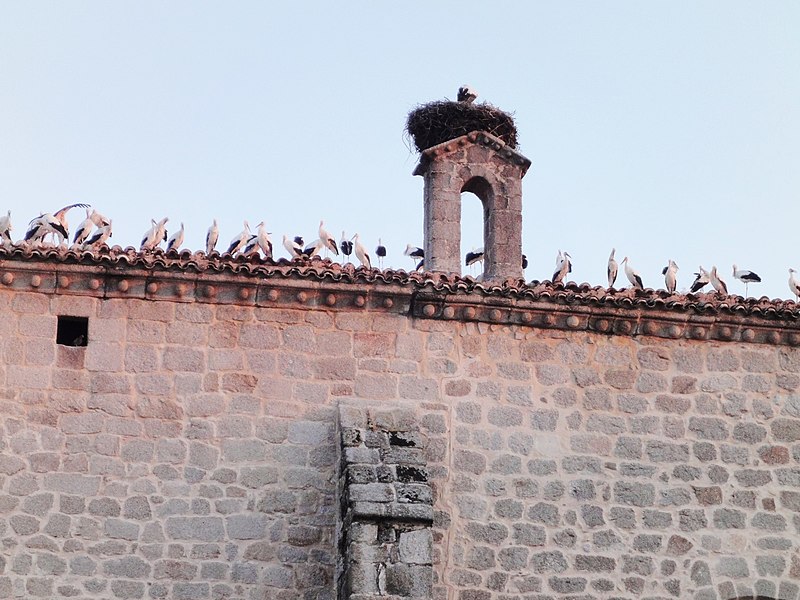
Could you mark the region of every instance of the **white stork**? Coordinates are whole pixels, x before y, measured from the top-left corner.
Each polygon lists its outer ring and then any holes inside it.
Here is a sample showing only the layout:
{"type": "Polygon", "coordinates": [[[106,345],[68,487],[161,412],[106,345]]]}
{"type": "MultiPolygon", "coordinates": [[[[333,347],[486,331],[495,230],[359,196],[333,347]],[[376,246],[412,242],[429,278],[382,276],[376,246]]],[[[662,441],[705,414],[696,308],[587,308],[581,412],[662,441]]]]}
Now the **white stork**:
{"type": "Polygon", "coordinates": [[[383,260],[387,253],[386,247],[382,243],[380,237],[376,248],[375,253],[379,260],[379,264],[380,268],[383,268],[383,260]]]}
{"type": "Polygon", "coordinates": [[[353,238],[354,248],[354,252],[361,265],[367,269],[371,269],[371,265],[370,258],[367,252],[365,247],[360,243],[359,239],[359,235],[360,234],[356,233],[353,238]]]}
{"type": "Polygon", "coordinates": [[[628,260],[627,255],[622,262],[626,276],[629,281],[634,288],[640,289],[644,289],[642,279],[640,275],[631,265],[628,260]]]}
{"type": "Polygon", "coordinates": [[[424,263],[424,250],[419,247],[413,246],[408,243],[404,253],[405,256],[409,256],[414,262],[416,266],[414,270],[419,270],[423,267],[424,263]]]}
{"type": "Polygon", "coordinates": [[[615,282],[618,274],[618,264],[615,258],[615,248],[612,248],[608,261],[607,269],[608,283],[608,288],[613,288],[615,282]]]}
{"type": "Polygon", "coordinates": [[[269,234],[266,230],[265,224],[263,221],[259,223],[257,230],[257,245],[264,254],[265,258],[272,259],[273,253],[273,245],[269,234]]]}
{"type": "Polygon", "coordinates": [[[144,235],[141,241],[140,250],[143,251],[150,251],[159,246],[162,241],[167,241],[167,236],[166,223],[169,217],[165,217],[157,222],[153,219],[150,220],[152,224],[149,230],[144,235]]]}
{"type": "Polygon", "coordinates": [[[232,255],[244,248],[248,240],[252,237],[248,221],[244,219],[243,224],[244,228],[239,234],[232,239],[226,252],[232,255]]]}
{"type": "Polygon", "coordinates": [[[748,286],[750,282],[757,283],[762,281],[760,276],[753,272],[749,270],[743,269],[738,269],[736,264],[733,264],[733,277],[744,283],[746,287],[746,291],[745,296],[748,297],[748,286]]]}
{"type": "Polygon", "coordinates": [[[166,253],[173,249],[178,252],[179,252],[185,236],[184,223],[180,223],[180,229],[175,232],[168,240],[166,248],[166,253]]]}
{"type": "Polygon", "coordinates": [[[709,276],[710,282],[713,288],[720,294],[724,295],[728,295],[727,285],[718,275],[716,266],[712,266],[709,276]]]}
{"type": "Polygon", "coordinates": [[[701,266],[699,266],[699,272],[695,274],[696,278],[692,284],[690,290],[691,293],[696,293],[700,291],[705,286],[710,283],[710,277],[708,272],[701,266]]]}
{"type": "Polygon", "coordinates": [[[677,285],[677,272],[679,269],[677,264],[670,258],[668,264],[662,271],[662,273],[665,277],[665,284],[667,291],[671,294],[675,292],[677,285]]]}
{"type": "Polygon", "coordinates": [[[95,226],[95,224],[91,217],[90,211],[86,208],[86,218],[79,225],[76,229],[73,240],[73,246],[81,246],[89,236],[95,226]]]}
{"type": "Polygon", "coordinates": [[[85,240],[82,246],[83,249],[97,249],[102,245],[107,243],[107,241],[112,235],[112,227],[111,220],[108,220],[108,223],[98,228],[92,236],[85,240]]]}
{"type": "Polygon", "coordinates": [[[788,282],[789,284],[789,288],[796,297],[798,302],[800,299],[800,282],[794,277],[795,269],[791,268],[789,270],[789,278],[788,282]]]}
{"type": "Polygon", "coordinates": [[[478,96],[478,93],[470,86],[465,84],[459,88],[457,95],[458,102],[462,102],[468,104],[470,104],[474,102],[478,96]]]}
{"type": "Polygon", "coordinates": [[[352,241],[346,238],[345,232],[343,229],[339,247],[341,251],[342,255],[342,263],[349,259],[353,251],[353,245],[352,241]]]}
{"type": "Polygon", "coordinates": [[[300,257],[303,251],[302,246],[284,234],[283,237],[283,245],[289,254],[291,259],[295,259],[300,257]]]}
{"type": "Polygon", "coordinates": [[[11,211],[9,210],[6,216],[0,217],[0,240],[2,240],[2,244],[12,244],[12,240],[10,234],[12,230],[11,217],[11,211]]]}
{"type": "Polygon", "coordinates": [[[216,218],[214,218],[212,224],[209,228],[207,232],[206,239],[206,256],[210,255],[214,250],[216,246],[219,236],[219,230],[216,218]]]}
{"type": "Polygon", "coordinates": [[[321,219],[318,232],[319,234],[319,239],[322,243],[323,247],[332,252],[337,256],[339,254],[335,238],[330,234],[326,230],[323,225],[323,221],[321,219]]]}
{"type": "Polygon", "coordinates": [[[572,271],[571,258],[567,252],[562,253],[559,249],[556,262],[557,266],[551,280],[553,284],[562,283],[567,274],[572,271]]]}

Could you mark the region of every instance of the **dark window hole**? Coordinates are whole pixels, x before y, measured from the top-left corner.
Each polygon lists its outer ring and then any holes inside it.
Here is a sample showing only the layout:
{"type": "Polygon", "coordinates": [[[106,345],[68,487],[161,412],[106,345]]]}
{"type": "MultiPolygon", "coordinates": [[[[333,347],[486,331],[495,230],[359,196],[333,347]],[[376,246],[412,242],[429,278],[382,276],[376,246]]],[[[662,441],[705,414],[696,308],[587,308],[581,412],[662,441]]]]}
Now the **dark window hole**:
{"type": "Polygon", "coordinates": [[[57,344],[68,346],[86,346],[88,342],[88,317],[58,316],[57,331],[57,344]]]}

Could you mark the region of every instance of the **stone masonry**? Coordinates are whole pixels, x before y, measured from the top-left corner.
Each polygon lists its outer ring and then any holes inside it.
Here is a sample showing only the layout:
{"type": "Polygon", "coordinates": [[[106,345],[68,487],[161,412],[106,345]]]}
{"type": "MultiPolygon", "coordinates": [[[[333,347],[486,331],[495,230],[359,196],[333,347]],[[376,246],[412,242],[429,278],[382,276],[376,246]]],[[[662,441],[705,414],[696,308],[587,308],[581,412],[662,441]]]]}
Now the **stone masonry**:
{"type": "MultiPolygon", "coordinates": [[[[439,600],[666,599],[727,600],[755,595],[792,600],[800,595],[800,350],[793,346],[659,337],[408,316],[413,284],[386,289],[375,283],[318,283],[297,277],[270,281],[264,305],[218,290],[174,299],[109,297],[108,287],[78,286],[81,272],[103,279],[90,267],[74,266],[69,287],[23,288],[23,272],[0,288],[0,598],[333,599],[341,581],[342,598],[429,597],[439,600]],[[362,501],[393,507],[413,488],[422,507],[429,484],[433,523],[407,513],[355,511],[347,528],[347,511],[362,501]],[[55,344],[58,315],[88,317],[89,341],[85,348],[55,344]],[[345,571],[348,564],[386,574],[353,586],[345,571]],[[403,459],[427,476],[404,490],[403,459]],[[344,479],[360,469],[365,487],[343,493],[344,479]],[[427,539],[432,541],[431,566],[425,556],[427,539]]],[[[53,262],[31,260],[39,273],[58,268],[53,262]]],[[[627,314],[644,316],[649,309],[634,307],[627,314]]],[[[250,283],[244,274],[229,280],[250,283]]]]}

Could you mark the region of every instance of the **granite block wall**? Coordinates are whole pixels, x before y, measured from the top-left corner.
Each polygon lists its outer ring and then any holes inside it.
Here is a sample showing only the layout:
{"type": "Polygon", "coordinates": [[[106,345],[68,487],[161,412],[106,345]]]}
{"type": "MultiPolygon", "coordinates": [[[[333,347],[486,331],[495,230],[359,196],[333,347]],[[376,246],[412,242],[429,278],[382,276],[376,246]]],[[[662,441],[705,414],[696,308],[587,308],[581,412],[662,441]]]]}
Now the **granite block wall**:
{"type": "MultiPolygon", "coordinates": [[[[0,597],[84,598],[335,599],[341,538],[337,419],[341,406],[408,411],[424,444],[424,465],[432,493],[433,523],[407,539],[431,536],[430,595],[438,600],[667,598],[726,599],[757,594],[789,600],[799,597],[800,568],[800,352],[794,347],[621,336],[411,318],[401,312],[371,308],[253,307],[208,303],[106,298],[0,290],[0,597]],[[89,317],[89,346],[69,347],[54,343],[58,314],[89,317]]],[[[350,535],[398,558],[406,525],[386,528],[373,523],[350,535]]],[[[363,432],[382,429],[366,420],[363,432]]]]}

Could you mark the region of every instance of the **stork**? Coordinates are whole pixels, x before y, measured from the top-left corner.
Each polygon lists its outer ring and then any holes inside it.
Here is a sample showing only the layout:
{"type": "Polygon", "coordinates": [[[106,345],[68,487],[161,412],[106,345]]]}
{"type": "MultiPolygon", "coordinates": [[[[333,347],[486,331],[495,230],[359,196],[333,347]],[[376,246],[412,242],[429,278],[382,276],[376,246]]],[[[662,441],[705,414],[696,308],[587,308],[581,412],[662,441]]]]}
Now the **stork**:
{"type": "Polygon", "coordinates": [[[733,264],[733,277],[744,283],[746,287],[746,291],[745,296],[748,297],[748,285],[750,282],[757,283],[762,281],[760,276],[753,272],[749,270],[743,269],[738,269],[736,264],[733,264]]]}
{"type": "Polygon", "coordinates": [[[404,255],[410,257],[414,262],[416,266],[414,270],[420,270],[424,264],[424,251],[421,247],[412,246],[411,244],[407,244],[407,246],[404,252],[404,255]]]}
{"type": "Polygon", "coordinates": [[[383,267],[383,259],[387,255],[386,247],[381,243],[381,239],[379,238],[377,247],[376,248],[375,253],[379,261],[379,265],[382,270],[383,267]]]}
{"type": "Polygon", "coordinates": [[[553,284],[562,283],[567,274],[572,270],[570,255],[566,252],[562,253],[559,249],[556,262],[557,266],[551,280],[553,284]]]}
{"type": "Polygon", "coordinates": [[[0,217],[0,240],[2,240],[2,244],[12,244],[12,240],[10,234],[12,230],[11,217],[11,211],[9,210],[6,216],[0,217]]]}
{"type": "Polygon", "coordinates": [[[337,246],[335,238],[330,234],[326,230],[323,225],[323,221],[321,219],[318,232],[319,234],[319,239],[322,243],[322,246],[328,250],[334,253],[337,257],[339,253],[337,246]]]}
{"type": "Polygon", "coordinates": [[[232,239],[226,252],[233,255],[244,247],[249,239],[251,238],[251,233],[248,221],[244,219],[243,224],[243,230],[236,236],[232,239]]]}
{"type": "Polygon", "coordinates": [[[727,286],[723,280],[718,275],[716,266],[712,266],[709,276],[710,282],[714,289],[720,294],[728,296],[727,286]]]}
{"type": "Polygon", "coordinates": [[[151,227],[144,235],[141,242],[140,249],[142,251],[149,251],[154,249],[159,246],[162,241],[167,241],[166,221],[167,223],[169,217],[165,217],[157,222],[153,219],[151,219],[151,227]]]}
{"type": "Polygon", "coordinates": [[[789,270],[789,278],[788,282],[789,284],[789,288],[796,297],[796,301],[800,301],[800,282],[794,277],[795,269],[791,268],[789,270]]]}
{"type": "Polygon", "coordinates": [[[206,256],[210,255],[214,250],[216,246],[219,236],[219,230],[216,218],[214,218],[212,224],[207,231],[206,240],[206,256]]]}
{"type": "Polygon", "coordinates": [[[675,292],[677,284],[677,272],[679,269],[677,264],[670,258],[668,264],[662,271],[662,273],[665,277],[665,284],[667,291],[671,294],[675,292]]]}
{"type": "Polygon", "coordinates": [[[284,233],[282,244],[289,254],[291,259],[295,259],[300,257],[303,251],[303,249],[301,245],[297,243],[297,241],[291,239],[286,235],[284,233]]]}
{"type": "Polygon", "coordinates": [[[608,285],[609,288],[613,288],[615,282],[618,274],[618,264],[615,258],[615,248],[612,248],[608,261],[607,269],[608,285]]]}
{"type": "Polygon", "coordinates": [[[695,274],[696,278],[692,284],[690,290],[691,293],[696,293],[700,291],[705,286],[710,283],[710,277],[708,272],[701,266],[699,266],[699,272],[695,274]]]}
{"type": "Polygon", "coordinates": [[[342,262],[343,264],[348,260],[352,253],[353,249],[353,245],[352,241],[346,238],[345,232],[343,229],[340,244],[340,249],[342,253],[342,262]]]}
{"type": "Polygon", "coordinates": [[[269,234],[266,230],[265,224],[263,221],[259,223],[257,230],[257,245],[264,254],[265,258],[272,259],[273,253],[273,245],[269,234]]]}
{"type": "Polygon", "coordinates": [[[175,232],[168,240],[166,248],[166,252],[169,252],[170,250],[174,250],[179,252],[185,236],[184,224],[183,221],[180,225],[180,229],[175,232]]]}
{"type": "Polygon", "coordinates": [[[479,262],[483,262],[484,258],[484,249],[485,248],[481,247],[477,249],[469,252],[467,252],[465,259],[465,265],[470,267],[479,262]]]}
{"type": "Polygon", "coordinates": [[[91,217],[90,211],[86,208],[86,218],[79,225],[76,229],[73,240],[73,246],[81,246],[91,233],[92,229],[94,228],[95,224],[91,217]]]}
{"type": "Polygon", "coordinates": [[[479,94],[470,86],[465,84],[459,88],[457,95],[457,101],[467,104],[471,104],[475,101],[479,94]]]}
{"type": "Polygon", "coordinates": [[[82,248],[85,249],[97,249],[102,245],[107,243],[107,241],[112,235],[112,227],[111,220],[108,220],[108,223],[98,228],[93,235],[84,241],[82,248]]]}
{"type": "Polygon", "coordinates": [[[627,255],[622,262],[626,276],[629,281],[634,288],[639,289],[644,289],[643,283],[640,275],[631,265],[628,260],[627,255]]]}
{"type": "Polygon", "coordinates": [[[365,247],[360,243],[359,239],[359,235],[360,234],[356,233],[353,238],[354,248],[354,252],[361,265],[367,269],[371,269],[371,265],[370,258],[367,252],[365,247]]]}

